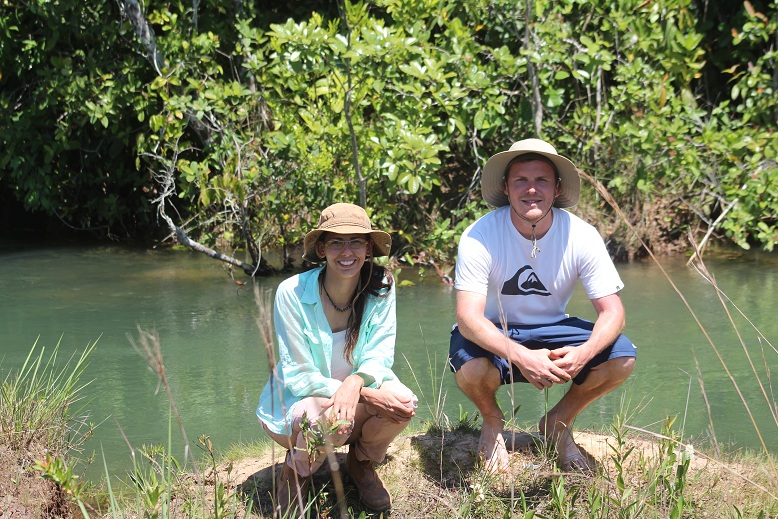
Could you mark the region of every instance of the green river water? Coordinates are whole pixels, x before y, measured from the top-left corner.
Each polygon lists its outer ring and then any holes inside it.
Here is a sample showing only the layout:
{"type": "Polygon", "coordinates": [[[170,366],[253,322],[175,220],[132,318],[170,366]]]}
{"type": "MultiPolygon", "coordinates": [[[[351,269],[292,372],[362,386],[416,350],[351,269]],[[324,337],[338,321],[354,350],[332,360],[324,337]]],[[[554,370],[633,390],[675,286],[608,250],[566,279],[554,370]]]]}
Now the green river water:
{"type": "MultiPolygon", "coordinates": [[[[133,447],[149,444],[168,445],[169,401],[142,357],[133,348],[127,334],[137,337],[137,327],[158,332],[170,387],[190,444],[208,434],[217,450],[265,439],[254,414],[258,396],[268,376],[267,357],[257,327],[257,307],[252,289],[234,285],[221,263],[196,253],[166,250],[141,250],[107,246],[40,246],[0,243],[0,377],[19,368],[35,342],[49,351],[59,343],[61,361],[96,341],[97,346],[90,359],[82,404],[97,427],[83,454],[96,460],[86,477],[100,478],[104,455],[110,472],[119,475],[131,467],[130,451],[123,434],[133,447]]],[[[626,400],[632,426],[658,432],[666,416],[678,416],[675,426],[691,442],[704,443],[712,434],[731,449],[761,447],[758,431],[770,451],[778,448],[778,426],[769,412],[775,401],[771,374],[778,366],[778,321],[775,308],[778,285],[778,255],[759,253],[730,253],[706,261],[722,290],[733,302],[729,307],[745,349],[712,287],[679,257],[659,260],[702,324],[703,332],[657,265],[652,262],[617,265],[627,288],[621,292],[627,312],[626,334],[638,345],[638,366],[629,380],[618,390],[595,403],[578,418],[577,428],[607,429],[621,402],[626,400]],[[735,306],[767,337],[762,340],[735,306]],[[717,356],[705,333],[710,337],[722,359],[717,356]]],[[[449,332],[454,321],[454,290],[435,279],[419,278],[414,270],[403,270],[399,278],[416,284],[399,288],[396,372],[420,396],[419,419],[429,419],[439,405],[450,420],[459,420],[461,410],[473,414],[473,406],[461,396],[446,365],[449,332]]],[[[516,386],[513,403],[506,387],[499,398],[506,410],[519,405],[518,422],[532,428],[546,405],[544,395],[526,384],[516,386]]],[[[570,314],[592,319],[592,306],[579,291],[568,309],[570,314]]],[[[173,455],[183,460],[183,441],[173,421],[173,455]]],[[[284,276],[258,279],[260,290],[272,291],[284,276]]],[[[563,387],[550,390],[549,402],[556,402],[563,387]]]]}

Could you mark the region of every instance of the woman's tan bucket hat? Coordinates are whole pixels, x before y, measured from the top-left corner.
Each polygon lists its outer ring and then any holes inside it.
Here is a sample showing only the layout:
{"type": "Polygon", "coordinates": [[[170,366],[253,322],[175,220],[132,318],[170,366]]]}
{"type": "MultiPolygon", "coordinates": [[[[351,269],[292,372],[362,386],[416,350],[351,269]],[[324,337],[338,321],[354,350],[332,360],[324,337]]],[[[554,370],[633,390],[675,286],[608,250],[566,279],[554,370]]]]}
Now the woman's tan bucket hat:
{"type": "Polygon", "coordinates": [[[388,256],[391,249],[392,240],[390,235],[383,231],[373,229],[367,214],[361,206],[345,203],[336,203],[324,209],[321,214],[318,227],[304,235],[304,250],[303,259],[313,263],[324,261],[317,255],[316,244],[323,233],[352,234],[369,234],[372,241],[372,257],[388,256]]]}
{"type": "Polygon", "coordinates": [[[580,191],[580,178],[576,166],[567,158],[558,154],[553,146],[545,141],[532,138],[515,142],[508,151],[500,152],[490,157],[483,169],[481,184],[482,195],[485,201],[496,208],[509,204],[508,198],[504,191],[504,181],[506,167],[514,158],[523,154],[533,153],[546,157],[554,164],[561,182],[560,191],[554,202],[554,206],[560,208],[568,208],[576,205],[579,199],[580,191]]]}

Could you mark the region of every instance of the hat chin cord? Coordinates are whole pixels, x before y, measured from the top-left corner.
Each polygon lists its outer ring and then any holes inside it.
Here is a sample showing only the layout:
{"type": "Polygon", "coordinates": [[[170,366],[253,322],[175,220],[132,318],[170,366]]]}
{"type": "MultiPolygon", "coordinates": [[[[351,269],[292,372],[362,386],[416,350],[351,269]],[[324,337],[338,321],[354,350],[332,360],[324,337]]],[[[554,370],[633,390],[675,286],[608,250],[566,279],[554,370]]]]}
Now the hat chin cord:
{"type": "Polygon", "coordinates": [[[513,213],[518,217],[528,223],[532,226],[531,239],[533,247],[531,253],[531,258],[536,258],[537,254],[542,251],[537,245],[536,229],[536,225],[547,216],[551,212],[553,208],[553,204],[556,198],[556,193],[552,199],[552,203],[549,209],[539,218],[533,221],[527,218],[521,214],[513,207],[512,203],[509,198],[509,204],[513,213]]]}

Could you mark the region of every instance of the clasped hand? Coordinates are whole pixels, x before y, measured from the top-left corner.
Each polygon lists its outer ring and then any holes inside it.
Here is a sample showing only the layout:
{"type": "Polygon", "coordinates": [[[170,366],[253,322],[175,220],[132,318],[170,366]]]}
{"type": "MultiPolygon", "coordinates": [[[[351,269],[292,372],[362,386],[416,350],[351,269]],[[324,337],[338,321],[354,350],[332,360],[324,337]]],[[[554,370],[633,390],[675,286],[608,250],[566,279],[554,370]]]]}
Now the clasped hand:
{"type": "Polygon", "coordinates": [[[579,372],[583,365],[577,366],[574,353],[575,348],[566,347],[555,350],[542,349],[534,350],[525,349],[524,353],[515,363],[527,381],[540,390],[550,387],[555,384],[563,384],[570,380],[579,372]]]}
{"type": "Polygon", "coordinates": [[[549,352],[549,357],[556,366],[562,369],[569,375],[571,379],[578,375],[585,366],[591,360],[586,354],[585,349],[581,346],[574,347],[570,346],[566,346],[549,352]]]}

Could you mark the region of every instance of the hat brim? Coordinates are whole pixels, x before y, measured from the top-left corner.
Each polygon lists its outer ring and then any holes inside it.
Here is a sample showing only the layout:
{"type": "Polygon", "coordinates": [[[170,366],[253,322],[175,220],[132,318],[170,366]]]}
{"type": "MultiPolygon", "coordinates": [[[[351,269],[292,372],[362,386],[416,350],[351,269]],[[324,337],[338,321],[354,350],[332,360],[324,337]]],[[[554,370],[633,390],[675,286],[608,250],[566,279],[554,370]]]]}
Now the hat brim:
{"type": "Polygon", "coordinates": [[[495,154],[488,160],[483,169],[481,184],[482,195],[485,201],[496,208],[510,204],[508,198],[504,191],[504,176],[507,165],[515,158],[521,155],[530,153],[544,156],[554,163],[558,172],[561,182],[560,191],[554,202],[554,207],[563,208],[573,207],[577,204],[580,196],[580,178],[576,166],[569,160],[561,155],[548,153],[542,151],[528,150],[505,151],[495,154]]]}
{"type": "Polygon", "coordinates": [[[304,238],[304,250],[303,259],[311,263],[318,263],[323,262],[325,258],[320,258],[316,249],[316,245],[323,233],[341,234],[345,235],[356,234],[365,235],[369,234],[372,244],[371,255],[374,257],[388,256],[391,250],[392,238],[388,233],[378,230],[373,230],[365,233],[365,227],[353,226],[345,226],[341,225],[334,229],[315,229],[307,233],[304,238]]]}

